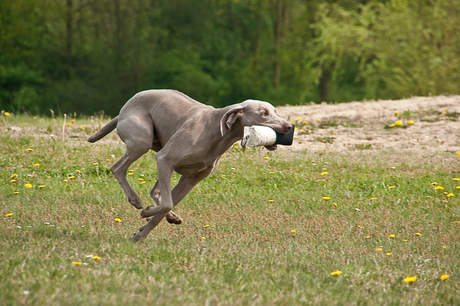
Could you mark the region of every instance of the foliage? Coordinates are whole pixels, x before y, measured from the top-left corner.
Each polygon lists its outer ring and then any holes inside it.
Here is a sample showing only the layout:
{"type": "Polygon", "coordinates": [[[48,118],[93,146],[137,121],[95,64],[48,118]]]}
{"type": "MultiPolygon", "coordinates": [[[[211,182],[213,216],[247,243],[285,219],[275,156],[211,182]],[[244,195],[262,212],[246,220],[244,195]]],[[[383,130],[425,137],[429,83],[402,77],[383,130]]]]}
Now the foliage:
{"type": "Polygon", "coordinates": [[[370,1],[331,0],[327,1],[273,0],[205,0],[194,2],[183,0],[92,0],[41,1],[35,0],[3,0],[0,4],[0,110],[48,115],[50,108],[59,113],[79,112],[89,114],[102,110],[113,116],[136,91],[155,88],[175,88],[207,104],[221,107],[250,98],[266,100],[278,105],[326,101],[345,101],[375,98],[394,98],[413,95],[458,93],[460,57],[458,51],[460,27],[456,17],[460,14],[458,1],[435,0],[421,2],[388,0],[370,1]]]}

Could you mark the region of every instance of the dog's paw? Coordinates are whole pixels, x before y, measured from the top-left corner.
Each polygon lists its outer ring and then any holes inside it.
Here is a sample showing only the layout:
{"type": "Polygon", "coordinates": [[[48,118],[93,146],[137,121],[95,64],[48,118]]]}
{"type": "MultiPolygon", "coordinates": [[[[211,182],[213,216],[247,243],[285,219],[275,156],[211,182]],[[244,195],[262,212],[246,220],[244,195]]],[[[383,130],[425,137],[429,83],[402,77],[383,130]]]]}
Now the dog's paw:
{"type": "Polygon", "coordinates": [[[139,198],[130,198],[132,199],[128,199],[129,203],[135,207],[137,209],[141,209],[143,208],[141,199],[139,198]]]}
{"type": "Polygon", "coordinates": [[[175,224],[181,224],[182,222],[182,220],[180,216],[171,211],[166,215],[166,219],[168,223],[175,224]]]}

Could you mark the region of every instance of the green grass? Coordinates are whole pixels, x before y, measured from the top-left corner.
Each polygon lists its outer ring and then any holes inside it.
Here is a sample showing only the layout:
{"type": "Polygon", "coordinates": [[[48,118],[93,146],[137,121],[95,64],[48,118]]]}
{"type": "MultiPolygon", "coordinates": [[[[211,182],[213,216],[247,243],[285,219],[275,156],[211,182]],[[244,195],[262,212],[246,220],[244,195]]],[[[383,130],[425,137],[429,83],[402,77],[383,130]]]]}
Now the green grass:
{"type": "MultiPolygon", "coordinates": [[[[22,127],[21,131],[6,131],[2,122],[0,138],[1,225],[0,230],[0,305],[132,305],[142,303],[161,305],[407,305],[460,304],[460,245],[458,241],[460,234],[459,182],[452,179],[459,177],[460,156],[444,152],[434,154],[422,152],[364,150],[339,153],[274,151],[232,148],[223,157],[218,170],[199,184],[174,210],[184,218],[184,224],[177,226],[162,222],[143,243],[131,243],[128,239],[143,222],[138,211],[131,206],[108,168],[124,153],[124,145],[112,134],[107,141],[91,144],[84,142],[90,130],[80,128],[81,123],[91,127],[90,119],[82,119],[66,130],[62,139],[62,120],[51,124],[50,120],[13,116],[6,120],[9,127],[22,127]],[[415,283],[405,284],[403,278],[416,275],[415,283]],[[342,275],[330,276],[336,270],[342,271],[342,275]],[[447,280],[439,280],[444,273],[450,276],[447,280]],[[436,190],[433,181],[445,189],[436,190]]],[[[129,179],[146,203],[151,203],[147,194],[157,178],[153,152],[145,156],[132,166],[133,174],[129,179]]]]}

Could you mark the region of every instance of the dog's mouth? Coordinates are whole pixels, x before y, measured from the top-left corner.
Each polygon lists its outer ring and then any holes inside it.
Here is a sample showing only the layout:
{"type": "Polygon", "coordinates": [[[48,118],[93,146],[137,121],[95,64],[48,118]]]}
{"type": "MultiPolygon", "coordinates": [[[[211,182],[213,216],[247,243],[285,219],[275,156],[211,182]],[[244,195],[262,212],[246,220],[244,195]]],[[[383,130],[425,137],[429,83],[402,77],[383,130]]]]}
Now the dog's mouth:
{"type": "Polygon", "coordinates": [[[266,149],[272,151],[273,151],[277,149],[277,145],[271,145],[269,146],[265,146],[266,149]]]}

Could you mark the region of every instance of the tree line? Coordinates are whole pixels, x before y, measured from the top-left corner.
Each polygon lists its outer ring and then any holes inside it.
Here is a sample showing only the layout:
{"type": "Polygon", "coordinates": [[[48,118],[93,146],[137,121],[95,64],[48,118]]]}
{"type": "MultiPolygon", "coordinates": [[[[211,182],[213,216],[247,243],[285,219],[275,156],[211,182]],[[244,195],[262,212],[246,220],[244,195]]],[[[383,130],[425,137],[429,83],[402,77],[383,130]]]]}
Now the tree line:
{"type": "Polygon", "coordinates": [[[63,113],[76,111],[87,115],[102,110],[112,115],[137,91],[155,88],[170,88],[177,89],[204,103],[220,107],[251,98],[266,100],[279,105],[326,101],[341,102],[354,100],[399,98],[415,95],[458,94],[460,81],[460,0],[424,0],[420,1],[394,0],[369,1],[361,0],[198,0],[1,0],[0,5],[0,109],[37,114],[49,113],[49,109],[63,113]]]}

